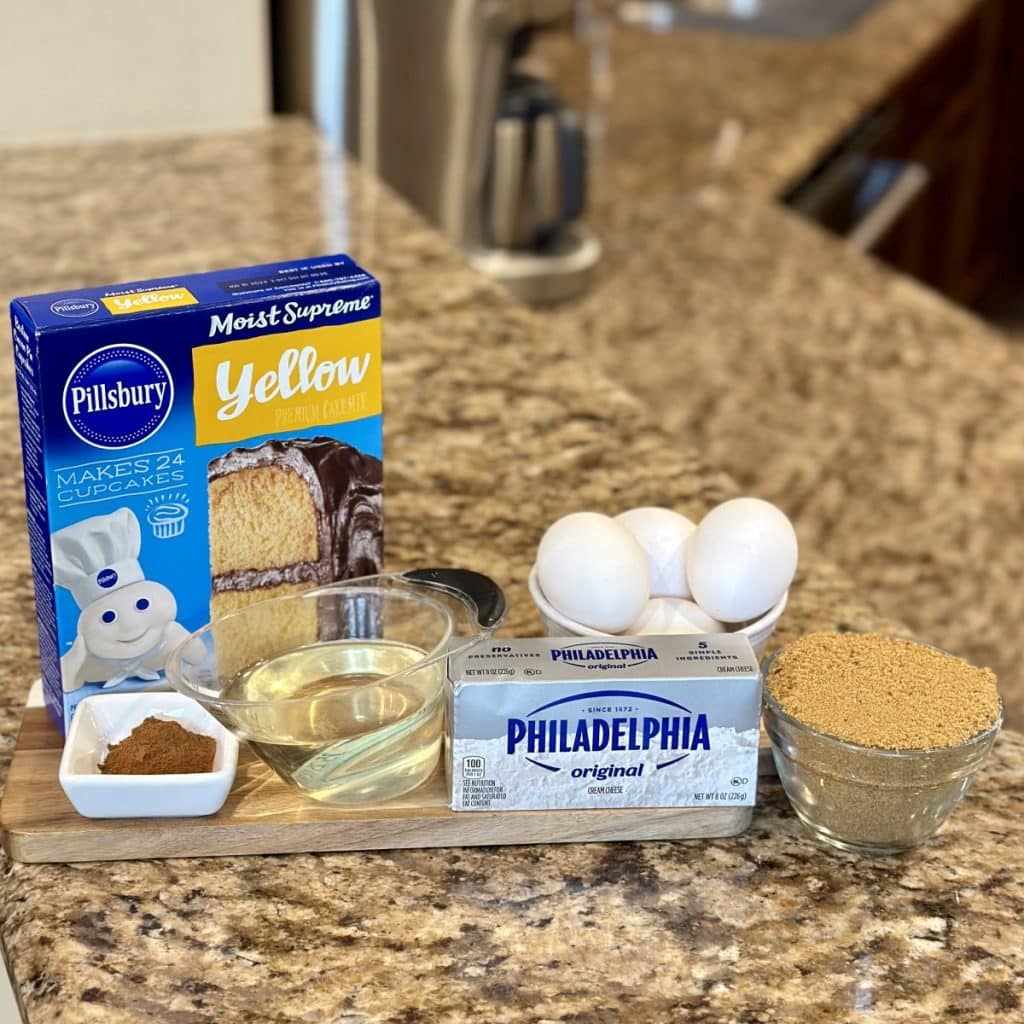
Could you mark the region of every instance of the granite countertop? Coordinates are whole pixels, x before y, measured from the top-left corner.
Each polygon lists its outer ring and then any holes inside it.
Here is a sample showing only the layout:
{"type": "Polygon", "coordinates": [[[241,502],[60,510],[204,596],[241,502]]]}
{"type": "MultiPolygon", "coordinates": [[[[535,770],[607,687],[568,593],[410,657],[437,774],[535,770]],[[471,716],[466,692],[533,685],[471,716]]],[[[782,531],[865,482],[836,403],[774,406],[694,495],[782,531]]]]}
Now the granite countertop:
{"type": "MultiPolygon", "coordinates": [[[[61,866],[4,865],[0,934],[30,1021],[343,1021],[347,1022],[696,1020],[925,1021],[944,1015],[977,1020],[1020,1012],[1024,906],[1019,884],[1024,846],[1019,800],[1024,779],[1024,738],[1007,731],[969,798],[942,834],[918,853],[872,862],[823,850],[803,834],[776,785],[765,784],[751,830],[737,839],[703,842],[429,851],[61,866]]],[[[326,152],[307,127],[284,121],[263,132],[231,137],[0,153],[0,294],[13,294],[346,249],[379,274],[384,285],[388,568],[442,560],[476,566],[508,585],[515,633],[537,628],[523,585],[535,543],[547,521],[587,505],[613,511],[644,502],[671,504],[694,514],[737,491],[734,482],[653,423],[645,407],[569,339],[466,270],[453,252],[388,192],[326,152]]],[[[10,567],[0,606],[7,642],[0,654],[0,733],[9,754],[26,689],[38,669],[17,449],[0,454],[0,527],[10,567]]],[[[810,550],[777,639],[822,627],[901,629],[899,623],[879,617],[843,574],[810,550]]],[[[16,427],[9,352],[0,379],[0,422],[13,437],[16,427]]]]}

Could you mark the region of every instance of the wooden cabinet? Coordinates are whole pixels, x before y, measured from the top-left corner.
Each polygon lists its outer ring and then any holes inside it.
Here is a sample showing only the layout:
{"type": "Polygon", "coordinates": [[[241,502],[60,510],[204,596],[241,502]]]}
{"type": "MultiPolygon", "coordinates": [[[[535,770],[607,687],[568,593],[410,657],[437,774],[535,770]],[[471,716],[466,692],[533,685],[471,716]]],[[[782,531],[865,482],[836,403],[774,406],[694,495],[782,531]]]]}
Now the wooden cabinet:
{"type": "Polygon", "coordinates": [[[1013,248],[1024,202],[1024,67],[1024,5],[1015,0],[981,0],[939,48],[911,72],[788,200],[797,208],[852,240],[860,238],[869,219],[885,222],[883,231],[868,231],[870,251],[966,304],[977,298],[1013,248]],[[894,205],[888,191],[902,179],[902,169],[914,169],[919,186],[894,205]],[[895,216],[877,218],[886,203],[895,216]]]}
{"type": "Polygon", "coordinates": [[[998,147],[1018,144],[998,132],[999,84],[1003,76],[1000,32],[1005,5],[995,0],[981,4],[953,36],[900,86],[888,104],[895,113],[895,123],[883,146],[895,158],[917,162],[927,169],[931,180],[916,203],[877,250],[879,255],[964,303],[976,298],[996,270],[1003,245],[1002,231],[995,231],[990,212],[993,204],[1005,205],[1007,196],[997,197],[988,179],[998,147]]]}

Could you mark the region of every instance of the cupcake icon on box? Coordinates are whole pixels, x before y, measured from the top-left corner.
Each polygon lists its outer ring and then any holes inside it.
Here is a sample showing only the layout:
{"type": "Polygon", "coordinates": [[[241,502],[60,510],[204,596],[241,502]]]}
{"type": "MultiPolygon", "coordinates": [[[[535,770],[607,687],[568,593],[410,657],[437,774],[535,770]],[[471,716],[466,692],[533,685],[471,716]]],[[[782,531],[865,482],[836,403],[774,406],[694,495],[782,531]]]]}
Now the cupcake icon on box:
{"type": "Polygon", "coordinates": [[[146,519],[156,539],[167,539],[181,535],[184,531],[187,517],[189,513],[188,500],[185,494],[159,495],[147,502],[146,519]]]}

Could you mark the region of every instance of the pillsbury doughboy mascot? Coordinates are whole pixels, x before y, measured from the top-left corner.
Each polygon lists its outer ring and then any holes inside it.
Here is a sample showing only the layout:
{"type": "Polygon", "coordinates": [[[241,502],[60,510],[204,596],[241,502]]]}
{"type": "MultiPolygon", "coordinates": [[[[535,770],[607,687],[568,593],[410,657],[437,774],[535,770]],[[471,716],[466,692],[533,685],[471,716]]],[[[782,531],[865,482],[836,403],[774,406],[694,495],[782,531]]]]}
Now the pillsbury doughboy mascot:
{"type": "MultiPolygon", "coordinates": [[[[103,683],[104,688],[112,687],[130,678],[157,681],[171,650],[190,635],[176,619],[177,603],[171,591],[158,582],[146,580],[138,559],[141,548],[141,532],[138,520],[130,508],[121,508],[112,513],[89,518],[55,532],[51,537],[55,583],[69,590],[80,609],[76,637],[70,650],[60,659],[63,691],[73,691],[87,683],[103,683]]],[[[204,653],[201,641],[194,641],[185,652],[185,661],[198,661],[204,653]]]]}

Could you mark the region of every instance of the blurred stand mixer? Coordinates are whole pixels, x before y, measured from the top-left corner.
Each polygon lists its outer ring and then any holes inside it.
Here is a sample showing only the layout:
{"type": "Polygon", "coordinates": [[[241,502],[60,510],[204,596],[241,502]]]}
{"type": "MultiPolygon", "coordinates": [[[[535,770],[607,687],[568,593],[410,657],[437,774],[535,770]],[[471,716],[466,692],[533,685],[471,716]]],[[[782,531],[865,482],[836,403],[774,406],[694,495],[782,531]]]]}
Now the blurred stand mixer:
{"type": "Polygon", "coordinates": [[[536,32],[572,16],[573,0],[279,0],[272,8],[276,106],[310,113],[330,140],[345,146],[360,162],[411,202],[463,250],[470,263],[531,304],[556,303],[585,289],[602,250],[597,238],[583,223],[586,169],[584,132],[578,113],[561,103],[553,85],[529,61],[530,44],[536,32]]]}

